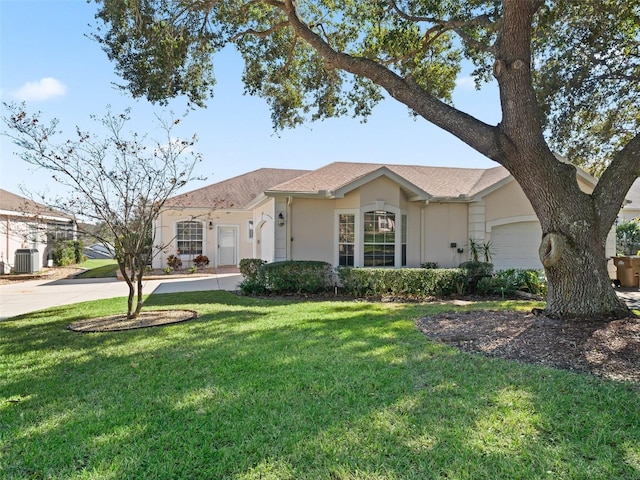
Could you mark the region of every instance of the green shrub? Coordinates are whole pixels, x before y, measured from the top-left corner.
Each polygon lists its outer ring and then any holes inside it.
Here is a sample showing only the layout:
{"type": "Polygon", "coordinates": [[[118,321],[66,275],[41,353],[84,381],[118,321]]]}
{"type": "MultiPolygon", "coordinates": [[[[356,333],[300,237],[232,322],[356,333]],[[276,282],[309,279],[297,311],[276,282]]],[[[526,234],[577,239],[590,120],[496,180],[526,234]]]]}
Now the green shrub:
{"type": "Polygon", "coordinates": [[[493,264],[491,263],[471,260],[460,264],[458,267],[467,271],[467,280],[468,290],[471,292],[476,292],[478,282],[483,278],[492,276],[493,270],[493,264]]]}
{"type": "Polygon", "coordinates": [[[264,295],[268,293],[264,282],[256,278],[244,278],[239,284],[240,290],[246,295],[264,295]]]}
{"type": "Polygon", "coordinates": [[[490,277],[485,277],[479,280],[477,286],[478,293],[485,294],[499,294],[512,295],[517,291],[525,291],[532,294],[545,296],[547,292],[547,283],[543,271],[527,269],[509,269],[501,271],[490,277]]]}
{"type": "Polygon", "coordinates": [[[246,258],[240,260],[239,268],[241,273],[246,280],[256,280],[257,278],[258,272],[261,266],[266,264],[267,262],[264,260],[256,258],[246,258]]]}
{"type": "Polygon", "coordinates": [[[66,266],[81,263],[85,260],[85,256],[82,253],[82,247],[80,241],[66,240],[59,240],[54,243],[52,251],[52,255],[55,266],[66,266]]]}
{"type": "Polygon", "coordinates": [[[387,295],[408,298],[443,297],[462,293],[467,279],[467,272],[462,269],[436,269],[414,268],[395,269],[373,268],[363,268],[341,267],[337,271],[341,286],[346,293],[356,296],[383,296],[387,295]]]}
{"type": "Polygon", "coordinates": [[[314,261],[288,261],[268,263],[258,259],[243,259],[240,264],[240,270],[245,278],[240,284],[241,290],[247,294],[287,294],[318,293],[329,291],[333,285],[332,266],[326,262],[314,261]]]}
{"type": "Polygon", "coordinates": [[[434,269],[438,268],[438,263],[436,262],[425,262],[420,265],[421,268],[430,269],[434,269]]]}
{"type": "Polygon", "coordinates": [[[266,264],[259,269],[259,278],[264,279],[264,285],[269,292],[278,294],[289,293],[318,293],[330,290],[333,286],[332,277],[333,268],[328,262],[314,261],[284,261],[266,264]]]}

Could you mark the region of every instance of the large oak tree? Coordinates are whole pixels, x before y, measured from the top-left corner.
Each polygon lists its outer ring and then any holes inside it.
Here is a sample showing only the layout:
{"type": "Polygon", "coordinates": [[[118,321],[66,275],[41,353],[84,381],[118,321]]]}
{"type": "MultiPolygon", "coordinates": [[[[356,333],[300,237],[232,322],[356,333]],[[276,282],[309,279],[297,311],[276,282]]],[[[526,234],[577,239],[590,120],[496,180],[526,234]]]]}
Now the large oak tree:
{"type": "Polygon", "coordinates": [[[406,105],[414,114],[437,125],[507,169],[520,184],[540,220],[542,231],[540,254],[549,283],[546,312],[553,316],[622,317],[630,313],[612,289],[606,265],[605,242],[632,182],[640,175],[639,95],[640,61],[640,6],[636,0],[343,0],[337,3],[332,0],[98,0],[100,25],[95,34],[132,93],[159,102],[184,94],[196,105],[204,106],[214,87],[213,54],[227,44],[233,44],[246,61],[243,78],[247,93],[264,97],[271,107],[274,125],[279,128],[346,114],[368,116],[373,106],[386,95],[406,105]],[[496,78],[503,118],[497,125],[489,125],[454,107],[450,97],[464,60],[473,62],[477,84],[496,78]],[[580,191],[574,166],[558,160],[554,152],[563,154],[601,177],[592,195],[580,191]]]}

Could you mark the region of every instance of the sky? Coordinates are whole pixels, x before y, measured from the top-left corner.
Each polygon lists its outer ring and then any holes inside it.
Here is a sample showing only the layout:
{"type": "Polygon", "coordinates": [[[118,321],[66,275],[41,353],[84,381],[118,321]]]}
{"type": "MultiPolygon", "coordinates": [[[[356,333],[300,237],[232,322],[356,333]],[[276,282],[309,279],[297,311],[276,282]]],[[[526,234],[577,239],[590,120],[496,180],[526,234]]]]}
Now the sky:
{"type": "MultiPolygon", "coordinates": [[[[196,173],[207,180],[188,184],[182,191],[192,190],[264,167],[279,168],[314,169],[335,161],[363,162],[477,168],[490,168],[497,165],[446,132],[420,118],[413,119],[404,105],[389,98],[377,106],[366,123],[347,117],[310,123],[294,129],[274,133],[268,107],[264,99],[243,95],[241,58],[234,50],[227,48],[214,57],[216,84],[214,98],[209,101],[206,108],[190,111],[175,133],[182,138],[199,137],[195,149],[204,157],[196,173]]],[[[59,140],[73,138],[76,125],[89,131],[96,125],[90,119],[90,115],[103,116],[108,105],[116,113],[130,107],[132,119],[127,128],[160,139],[162,133],[155,128],[155,115],[167,118],[169,110],[179,117],[188,111],[185,99],[173,99],[167,107],[155,106],[144,99],[135,99],[129,94],[113,86],[121,82],[114,67],[98,44],[87,36],[96,27],[95,4],[81,0],[0,0],[0,101],[26,103],[27,112],[41,112],[44,119],[58,119],[63,133],[59,140]]],[[[47,192],[51,195],[64,194],[47,171],[30,166],[17,155],[20,151],[6,136],[0,134],[0,188],[19,194],[47,192]]],[[[489,85],[479,92],[475,90],[467,72],[462,71],[453,98],[455,106],[487,123],[495,124],[501,119],[496,85],[489,85]]],[[[6,116],[6,109],[0,104],[0,116],[6,116]]],[[[6,131],[6,125],[0,124],[0,131],[6,131]]]]}

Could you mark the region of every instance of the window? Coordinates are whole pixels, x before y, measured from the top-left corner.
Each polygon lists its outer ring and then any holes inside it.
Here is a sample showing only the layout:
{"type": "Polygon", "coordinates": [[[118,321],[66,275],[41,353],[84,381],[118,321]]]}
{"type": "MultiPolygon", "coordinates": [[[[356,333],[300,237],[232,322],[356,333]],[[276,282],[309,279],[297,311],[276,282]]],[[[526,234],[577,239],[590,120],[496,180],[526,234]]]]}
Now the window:
{"type": "Polygon", "coordinates": [[[395,214],[390,212],[377,210],[364,213],[364,266],[367,267],[395,266],[395,252],[396,230],[395,214]]]}
{"type": "Polygon", "coordinates": [[[404,214],[400,216],[402,220],[401,227],[401,249],[402,247],[401,256],[401,266],[407,266],[407,215],[404,214]]]}
{"type": "Polygon", "coordinates": [[[74,240],[75,235],[73,223],[50,222],[46,224],[47,231],[47,235],[49,240],[74,240]]]}
{"type": "Polygon", "coordinates": [[[195,221],[182,221],[177,223],[177,233],[176,237],[178,254],[185,255],[199,255],[203,253],[203,226],[201,222],[195,221]]]}
{"type": "Polygon", "coordinates": [[[339,234],[338,244],[339,254],[339,266],[354,266],[355,250],[355,214],[340,214],[338,222],[339,234]]]}
{"type": "Polygon", "coordinates": [[[248,237],[249,239],[253,239],[254,235],[254,222],[253,220],[249,220],[248,223],[248,237]]]}

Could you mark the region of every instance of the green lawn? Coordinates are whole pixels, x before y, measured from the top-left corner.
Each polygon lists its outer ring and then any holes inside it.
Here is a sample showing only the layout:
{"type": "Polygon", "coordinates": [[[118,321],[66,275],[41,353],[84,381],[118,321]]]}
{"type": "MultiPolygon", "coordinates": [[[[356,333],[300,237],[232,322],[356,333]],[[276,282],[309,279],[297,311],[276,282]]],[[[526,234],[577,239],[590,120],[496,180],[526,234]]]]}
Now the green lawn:
{"type": "Polygon", "coordinates": [[[185,308],[199,311],[199,319],[170,326],[113,333],[78,334],[64,329],[71,321],[124,311],[124,298],[60,307],[5,321],[0,324],[0,478],[111,479],[548,479],[640,479],[640,392],[631,386],[577,374],[469,354],[431,341],[417,331],[413,319],[451,306],[354,302],[297,302],[257,300],[217,291],[152,296],[146,308],[185,308]]]}
{"type": "Polygon", "coordinates": [[[76,276],[76,278],[98,278],[115,277],[118,269],[118,265],[116,261],[111,259],[90,259],[78,265],[80,267],[88,270],[76,276]]]}

